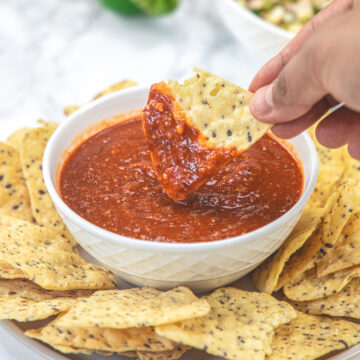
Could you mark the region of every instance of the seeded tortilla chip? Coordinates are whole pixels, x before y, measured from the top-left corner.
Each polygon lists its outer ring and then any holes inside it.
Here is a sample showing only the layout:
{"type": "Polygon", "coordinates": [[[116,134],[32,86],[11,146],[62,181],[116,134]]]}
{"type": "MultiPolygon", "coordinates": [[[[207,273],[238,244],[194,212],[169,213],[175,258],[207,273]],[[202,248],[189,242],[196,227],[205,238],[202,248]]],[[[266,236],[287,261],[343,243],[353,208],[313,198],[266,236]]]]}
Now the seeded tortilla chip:
{"type": "Polygon", "coordinates": [[[296,312],[289,304],[278,301],[270,295],[263,293],[253,293],[231,288],[221,288],[205,298],[211,304],[211,310],[208,315],[167,325],[157,326],[155,331],[160,335],[166,337],[176,342],[195,347],[206,351],[210,354],[230,359],[253,360],[264,359],[266,354],[270,354],[273,329],[287,322],[296,317],[296,312]]]}
{"type": "Polygon", "coordinates": [[[33,239],[44,244],[58,247],[67,250],[72,251],[76,251],[76,249],[71,241],[64,238],[57,233],[54,229],[42,227],[13,217],[8,216],[0,215],[0,228],[4,228],[11,231],[15,233],[17,232],[20,234],[23,232],[25,232],[31,244],[33,239]]]}
{"type": "Polygon", "coordinates": [[[50,345],[63,346],[79,349],[85,348],[94,351],[121,352],[134,351],[167,351],[175,349],[175,343],[156,334],[154,328],[148,327],[121,329],[117,329],[97,327],[78,327],[64,328],[58,326],[59,320],[64,315],[59,315],[57,318],[41,329],[33,334],[30,330],[26,335],[34,337],[50,345]]]}
{"type": "MultiPolygon", "coordinates": [[[[94,97],[93,100],[95,100],[103,96],[120,90],[138,85],[136,82],[129,80],[124,80],[109,87],[103,90],[94,97]]],[[[69,105],[71,106],[67,106],[63,109],[64,115],[69,116],[80,108],[80,106],[74,105],[69,105]]]]}
{"type": "Polygon", "coordinates": [[[60,240],[58,235],[53,235],[51,230],[41,228],[35,225],[25,223],[23,226],[12,226],[0,225],[0,259],[15,268],[19,269],[25,274],[27,278],[42,287],[49,290],[97,289],[111,289],[115,287],[116,283],[114,276],[107,270],[101,267],[88,263],[84,260],[70,247],[60,240]],[[43,238],[42,236],[46,230],[49,234],[49,237],[43,238]]]}
{"type": "Polygon", "coordinates": [[[59,124],[42,120],[43,119],[39,119],[37,122],[38,124],[42,126],[42,128],[52,131],[52,132],[56,130],[56,129],[59,125],[59,124]]]}
{"type": "Polygon", "coordinates": [[[355,278],[345,287],[339,292],[325,298],[304,302],[290,302],[297,309],[307,314],[320,315],[325,315],[341,317],[348,317],[358,319],[360,319],[360,278],[355,278]]]}
{"type": "Polygon", "coordinates": [[[270,129],[271,125],[258,122],[252,116],[249,109],[249,104],[252,94],[237,86],[203,70],[195,69],[197,75],[181,84],[175,81],[156,83],[151,88],[148,102],[143,113],[143,127],[152,159],[154,169],[162,186],[169,196],[175,200],[182,200],[195,191],[211,177],[219,168],[232,160],[234,156],[246,150],[258,140],[270,129]]]}
{"type": "Polygon", "coordinates": [[[181,358],[184,353],[189,350],[189,347],[179,344],[177,344],[175,348],[175,349],[168,351],[154,352],[146,351],[148,352],[141,351],[137,351],[136,354],[139,360],[175,360],[181,358]]]}
{"type": "Polygon", "coordinates": [[[32,321],[44,319],[61,312],[66,311],[80,299],[90,295],[91,291],[84,290],[64,291],[50,291],[42,289],[37,285],[30,281],[23,279],[12,280],[0,279],[0,320],[9,319],[23,322],[28,321],[32,321]]]}
{"type": "Polygon", "coordinates": [[[13,267],[9,264],[4,261],[0,261],[0,278],[7,279],[15,279],[26,278],[26,275],[19,269],[13,267]]]}
{"type": "MultiPolygon", "coordinates": [[[[66,354],[72,353],[77,354],[83,354],[90,355],[94,352],[92,350],[86,349],[75,348],[67,346],[56,345],[54,344],[49,344],[50,346],[54,348],[54,349],[66,354]]],[[[41,340],[41,329],[33,329],[31,330],[27,330],[25,333],[26,336],[36,339],[41,340]]]]}
{"type": "Polygon", "coordinates": [[[209,312],[210,307],[206,300],[197,298],[190,290],[184,287],[179,287],[172,290],[165,292],[150,288],[136,288],[124,290],[99,291],[87,299],[75,306],[59,320],[58,326],[70,328],[71,327],[85,327],[92,326],[107,327],[121,329],[132,327],[152,326],[174,322],[193,317],[205,315],[209,312]],[[101,304],[100,308],[97,304],[101,304]]]}
{"type": "Polygon", "coordinates": [[[24,135],[29,129],[27,128],[22,128],[17,130],[13,133],[7,138],[6,143],[18,151],[20,150],[20,144],[22,139],[24,135]]]}
{"type": "Polygon", "coordinates": [[[333,192],[337,190],[347,168],[347,158],[348,156],[346,147],[335,149],[329,149],[321,145],[317,140],[315,133],[317,125],[315,123],[308,131],[313,140],[317,150],[319,161],[319,172],[317,182],[313,192],[308,203],[312,206],[323,207],[327,203],[328,199],[333,192]]]}
{"type": "Polygon", "coordinates": [[[316,229],[320,223],[324,214],[324,208],[316,208],[306,207],[300,219],[294,229],[285,242],[274,255],[269,258],[259,267],[255,271],[253,277],[254,282],[258,290],[263,292],[272,293],[276,287],[281,273],[286,263],[295,252],[300,249],[316,229]]]}
{"type": "Polygon", "coordinates": [[[348,222],[343,229],[339,239],[332,248],[328,249],[327,252],[317,265],[317,275],[320,277],[360,264],[360,211],[356,211],[351,216],[348,222]]]}
{"type": "Polygon", "coordinates": [[[65,115],[66,116],[68,117],[69,116],[80,108],[80,106],[74,105],[71,105],[64,107],[63,111],[65,115]]]}
{"type": "Polygon", "coordinates": [[[30,205],[30,199],[28,190],[26,185],[18,151],[4,142],[0,142],[0,215],[6,215],[15,217],[31,222],[33,221],[33,217],[30,205]]]}
{"type": "Polygon", "coordinates": [[[138,85],[137,83],[131,80],[124,80],[109,87],[103,90],[94,97],[93,100],[97,99],[108,94],[121,90],[138,85]]]}
{"type": "Polygon", "coordinates": [[[46,145],[54,130],[54,127],[50,126],[48,127],[31,129],[23,136],[20,147],[21,160],[26,182],[30,195],[32,213],[38,225],[54,229],[56,231],[62,236],[76,245],[76,242],[71,235],[65,226],[56,210],[50,197],[46,189],[43,178],[42,169],[42,161],[43,155],[46,145]]]}
{"type": "Polygon", "coordinates": [[[348,348],[360,342],[360,324],[356,324],[351,322],[339,319],[331,319],[322,317],[306,315],[299,312],[297,318],[286,324],[281,326],[275,330],[275,336],[273,337],[272,352],[266,359],[269,360],[311,360],[316,359],[333,351],[348,348]]]}
{"type": "Polygon", "coordinates": [[[313,268],[326,254],[329,248],[330,250],[338,240],[343,229],[354,210],[355,205],[359,196],[357,193],[356,187],[345,184],[336,192],[331,196],[326,205],[322,227],[313,233],[311,237],[297,253],[293,255],[281,274],[278,284],[277,289],[279,289],[286,284],[290,284],[297,278],[305,272],[313,268]]]}
{"type": "Polygon", "coordinates": [[[360,266],[354,266],[354,267],[331,274],[319,278],[316,272],[316,268],[310,270],[303,274],[291,284],[284,286],[283,291],[287,298],[297,301],[307,301],[322,298],[338,292],[342,290],[353,278],[360,277],[360,266]]]}

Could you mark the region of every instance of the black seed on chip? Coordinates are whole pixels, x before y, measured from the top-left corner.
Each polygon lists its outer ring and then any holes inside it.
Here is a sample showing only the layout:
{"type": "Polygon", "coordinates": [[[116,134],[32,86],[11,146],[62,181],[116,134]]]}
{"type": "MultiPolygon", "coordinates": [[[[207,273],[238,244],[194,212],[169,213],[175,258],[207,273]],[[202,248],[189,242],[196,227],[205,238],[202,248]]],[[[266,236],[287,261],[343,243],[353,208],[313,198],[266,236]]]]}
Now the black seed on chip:
{"type": "Polygon", "coordinates": [[[232,132],[229,128],[229,130],[227,130],[227,135],[228,137],[232,136],[232,132]]]}
{"type": "Polygon", "coordinates": [[[221,86],[222,87],[224,88],[225,87],[225,83],[222,83],[221,86]]]}
{"type": "Polygon", "coordinates": [[[212,137],[216,138],[214,137],[216,137],[216,132],[214,131],[212,131],[212,137]]]}
{"type": "Polygon", "coordinates": [[[3,175],[0,175],[0,181],[2,181],[4,177],[3,175]]]}
{"type": "Polygon", "coordinates": [[[209,104],[207,100],[202,100],[202,104],[206,105],[210,105],[209,104]]]}
{"type": "Polygon", "coordinates": [[[208,126],[208,124],[206,123],[204,125],[206,129],[208,126]]]}
{"type": "Polygon", "coordinates": [[[9,183],[5,185],[5,188],[9,189],[10,187],[11,189],[12,185],[13,184],[9,183]]]}
{"type": "Polygon", "coordinates": [[[247,133],[248,141],[251,142],[252,141],[252,137],[249,131],[247,133]]]}
{"type": "Polygon", "coordinates": [[[43,195],[47,193],[43,190],[41,189],[37,192],[39,192],[39,194],[43,195]]]}

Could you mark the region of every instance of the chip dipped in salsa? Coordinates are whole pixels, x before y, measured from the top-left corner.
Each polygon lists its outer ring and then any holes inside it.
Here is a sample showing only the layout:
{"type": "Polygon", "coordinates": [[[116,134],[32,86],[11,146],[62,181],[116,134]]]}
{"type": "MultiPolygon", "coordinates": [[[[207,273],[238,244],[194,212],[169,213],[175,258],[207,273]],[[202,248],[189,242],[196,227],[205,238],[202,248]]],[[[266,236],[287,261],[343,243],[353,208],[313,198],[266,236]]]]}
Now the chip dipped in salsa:
{"type": "Polygon", "coordinates": [[[58,173],[58,189],[62,198],[69,207],[79,215],[94,224],[115,233],[132,238],[152,241],[189,243],[211,241],[234,237],[257,229],[273,221],[288,211],[297,201],[302,194],[304,179],[302,167],[292,152],[270,135],[266,134],[245,152],[237,156],[228,164],[219,169],[218,173],[185,200],[175,202],[163,190],[154,171],[149,151],[143,134],[141,113],[124,119],[124,114],[112,119],[112,125],[87,138],[75,146],[73,150],[66,154],[58,173]]]}

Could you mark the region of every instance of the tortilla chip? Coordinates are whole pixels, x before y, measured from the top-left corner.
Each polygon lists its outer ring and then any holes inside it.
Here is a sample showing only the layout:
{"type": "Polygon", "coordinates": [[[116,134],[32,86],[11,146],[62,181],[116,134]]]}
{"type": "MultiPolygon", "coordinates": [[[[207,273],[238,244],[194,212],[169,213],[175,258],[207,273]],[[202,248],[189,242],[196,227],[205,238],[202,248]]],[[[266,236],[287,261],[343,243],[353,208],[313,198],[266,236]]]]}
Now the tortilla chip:
{"type": "Polygon", "coordinates": [[[287,298],[296,301],[308,301],[325,297],[338,292],[342,290],[353,278],[360,277],[360,266],[355,266],[351,268],[342,270],[333,274],[331,274],[318,278],[315,268],[303,274],[291,284],[284,286],[283,291],[287,298]]]}
{"type": "Polygon", "coordinates": [[[298,278],[305,272],[313,268],[335,244],[339,238],[342,230],[353,212],[359,196],[355,187],[344,184],[339,190],[331,196],[326,205],[322,227],[317,231],[315,231],[311,237],[299,251],[293,255],[281,274],[278,284],[277,289],[279,289],[286,284],[290,284],[298,278]]]}
{"type": "Polygon", "coordinates": [[[67,244],[63,242],[61,237],[54,235],[51,230],[24,222],[20,225],[16,224],[13,226],[0,225],[0,259],[13,267],[21,270],[25,274],[27,278],[42,287],[49,290],[97,289],[110,289],[115,287],[116,283],[114,276],[107,270],[101,267],[88,263],[84,260],[67,244]],[[42,236],[47,233],[49,236],[42,236]]]}
{"type": "Polygon", "coordinates": [[[355,318],[356,319],[360,319],[360,278],[355,278],[345,287],[339,292],[322,299],[317,299],[312,301],[302,302],[290,302],[293,306],[304,313],[316,315],[324,315],[355,318]]]}
{"type": "Polygon", "coordinates": [[[69,116],[80,108],[80,106],[74,105],[71,105],[64,107],[63,111],[65,115],[66,116],[68,117],[69,116]]]}
{"type": "Polygon", "coordinates": [[[272,353],[265,359],[270,360],[311,360],[316,359],[335,350],[345,349],[360,342],[360,324],[356,324],[351,322],[339,319],[332,319],[315,316],[306,315],[299,312],[297,318],[286,324],[281,326],[275,330],[275,334],[272,345],[272,353]]]}
{"type": "Polygon", "coordinates": [[[258,290],[263,292],[272,293],[276,287],[281,273],[286,263],[295,252],[302,247],[307,240],[314,232],[320,223],[324,214],[324,208],[316,208],[306,207],[300,219],[285,242],[274,255],[270,257],[259,267],[254,271],[253,278],[254,282],[258,290]]]}
{"type": "Polygon", "coordinates": [[[0,261],[0,278],[7,279],[13,279],[26,278],[26,275],[19,269],[12,267],[11,265],[4,261],[0,261]]]}
{"type": "Polygon", "coordinates": [[[107,327],[121,329],[132,327],[154,326],[160,324],[164,324],[204,315],[209,312],[210,307],[206,300],[197,298],[188,288],[180,287],[164,292],[151,288],[136,288],[124,290],[99,291],[73,308],[59,320],[58,326],[69,328],[72,327],[87,327],[92,326],[107,327]],[[101,304],[100,308],[97,304],[101,304]]]}
{"type": "Polygon", "coordinates": [[[315,133],[317,125],[315,123],[308,131],[314,142],[318,153],[319,163],[319,172],[317,182],[313,192],[308,203],[312,206],[323,207],[327,203],[328,199],[333,192],[337,190],[345,172],[347,167],[347,158],[348,154],[345,146],[337,149],[329,149],[321,145],[317,140],[315,133]]]}
{"type": "Polygon", "coordinates": [[[58,326],[59,320],[63,315],[59,315],[57,318],[44,327],[34,333],[31,330],[25,333],[27,336],[34,337],[50,345],[63,346],[78,349],[86,349],[94,351],[119,352],[120,353],[130,351],[167,351],[175,349],[175,343],[156,334],[154,328],[148,327],[121,329],[117,329],[97,327],[76,327],[64,328],[58,326]]]}
{"type": "Polygon", "coordinates": [[[21,165],[19,152],[4,142],[0,142],[0,215],[7,215],[12,216],[31,222],[33,221],[33,217],[30,205],[30,199],[21,165]]]}
{"type": "Polygon", "coordinates": [[[18,151],[20,151],[20,144],[22,139],[24,135],[29,129],[27,128],[22,128],[17,130],[13,133],[7,138],[6,143],[18,151]]]}
{"type": "Polygon", "coordinates": [[[234,359],[251,360],[264,359],[265,354],[271,354],[271,344],[273,329],[287,322],[296,317],[296,312],[289,304],[278,301],[270,295],[263,293],[248,292],[229,287],[219,289],[205,298],[211,304],[211,310],[208,315],[167,325],[157,326],[155,331],[160,335],[166,337],[176,342],[202,349],[213,355],[221,356],[227,359],[234,359]]]}
{"type": "MultiPolygon", "coordinates": [[[[103,90],[94,97],[93,100],[95,100],[101,97],[110,93],[115,92],[120,90],[138,85],[136,82],[129,80],[124,80],[109,87],[103,90]]],[[[69,105],[71,106],[66,106],[63,110],[65,116],[69,116],[80,108],[80,106],[74,105],[69,105]]]]}
{"type": "Polygon", "coordinates": [[[360,211],[356,211],[351,216],[348,222],[343,229],[339,239],[332,248],[329,249],[325,255],[317,264],[317,275],[320,277],[360,264],[360,211]]]}
{"type": "Polygon", "coordinates": [[[211,177],[220,167],[231,161],[233,157],[246,150],[264,135],[272,125],[261,123],[255,120],[250,113],[249,104],[252,94],[241,88],[209,73],[196,68],[197,75],[186,81],[182,85],[174,81],[164,82],[152,85],[148,102],[143,113],[143,127],[151,155],[154,169],[162,186],[169,196],[175,200],[182,200],[195,191],[211,177]]]}
{"type": "Polygon", "coordinates": [[[39,119],[38,118],[37,123],[42,126],[42,128],[52,131],[52,132],[56,130],[56,129],[59,125],[60,124],[56,123],[45,121],[41,119],[39,119]]]}
{"type": "Polygon", "coordinates": [[[45,147],[55,128],[50,126],[45,128],[37,128],[31,129],[26,133],[21,142],[20,147],[21,160],[26,182],[30,195],[32,213],[38,225],[48,227],[53,229],[63,237],[72,242],[73,246],[77,244],[62,221],[54,206],[45,186],[42,171],[42,160],[45,147]]]}
{"type": "MultiPolygon", "coordinates": [[[[66,354],[72,353],[79,354],[83,354],[90,355],[94,352],[93,351],[88,349],[79,349],[71,347],[58,345],[50,344],[49,345],[54,349],[66,354]]],[[[41,332],[41,329],[35,329],[31,330],[26,330],[25,335],[29,336],[29,337],[41,340],[39,337],[41,332]]]]}
{"type": "Polygon", "coordinates": [[[28,321],[32,321],[44,319],[70,309],[80,298],[90,296],[92,292],[87,290],[61,291],[51,291],[45,290],[30,281],[23,279],[12,280],[0,279],[0,320],[9,319],[23,322],[28,321]]]}
{"type": "Polygon", "coordinates": [[[101,97],[114,92],[131,87],[138,85],[137,83],[131,80],[124,80],[109,87],[103,90],[94,97],[93,100],[95,100],[101,97]]]}
{"type": "Polygon", "coordinates": [[[175,360],[181,358],[184,353],[190,349],[189,347],[179,344],[177,344],[175,349],[169,351],[155,352],[151,352],[137,351],[136,354],[139,360],[175,360]]]}

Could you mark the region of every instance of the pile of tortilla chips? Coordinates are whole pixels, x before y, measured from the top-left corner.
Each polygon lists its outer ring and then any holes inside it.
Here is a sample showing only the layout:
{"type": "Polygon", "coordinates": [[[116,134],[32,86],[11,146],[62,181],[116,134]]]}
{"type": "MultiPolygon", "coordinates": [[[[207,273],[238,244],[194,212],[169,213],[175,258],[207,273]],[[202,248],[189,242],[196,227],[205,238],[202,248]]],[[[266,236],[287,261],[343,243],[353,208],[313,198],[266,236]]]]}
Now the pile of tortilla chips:
{"type": "Polygon", "coordinates": [[[318,150],[320,168],[318,181],[315,189],[298,224],[280,249],[255,271],[253,278],[258,290],[270,293],[283,289],[284,294],[296,308],[309,314],[339,316],[344,316],[359,319],[360,297],[360,197],[360,162],[353,159],[348,155],[346,148],[342,148],[330,150],[323,147],[317,142],[314,134],[315,128],[309,130],[318,150]]]}
{"type": "Polygon", "coordinates": [[[186,287],[179,287],[166,292],[150,288],[99,291],[70,305],[70,308],[64,311],[42,328],[27,330],[25,335],[43,341],[61,352],[91,354],[95,352],[104,355],[115,354],[142,359],[167,360],[180,358],[191,347],[203,350],[210,354],[233,360],[239,359],[243,360],[314,359],[330,352],[343,349],[360,342],[360,325],[345,320],[324,318],[296,312],[292,306],[265,293],[249,292],[229,287],[218,289],[210,295],[199,299],[186,287]]]}
{"type": "MultiPolygon", "coordinates": [[[[78,253],[76,243],[59,216],[45,188],[42,173],[42,158],[45,145],[57,125],[40,121],[39,128],[18,130],[0,145],[0,319],[11,319],[23,322],[42,320],[42,327],[33,325],[24,334],[39,340],[64,353],[100,354],[104,356],[114,354],[146,360],[177,360],[192,347],[232,360],[311,360],[360,343],[360,324],[331,316],[360,318],[360,267],[357,253],[360,247],[360,237],[357,230],[360,225],[360,204],[355,188],[360,171],[360,166],[349,158],[344,150],[325,150],[318,145],[321,165],[319,181],[315,192],[297,226],[282,247],[254,273],[254,280],[260,292],[249,292],[229,287],[218,289],[208,296],[197,298],[188,288],[180,287],[165,292],[150,288],[116,289],[115,277],[106,269],[86,262],[78,253]],[[268,294],[283,287],[287,301],[280,301],[268,294]]],[[[99,96],[135,84],[131,82],[122,82],[101,92],[99,96]]],[[[73,107],[66,112],[76,111],[77,107],[73,107]]]]}

